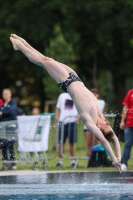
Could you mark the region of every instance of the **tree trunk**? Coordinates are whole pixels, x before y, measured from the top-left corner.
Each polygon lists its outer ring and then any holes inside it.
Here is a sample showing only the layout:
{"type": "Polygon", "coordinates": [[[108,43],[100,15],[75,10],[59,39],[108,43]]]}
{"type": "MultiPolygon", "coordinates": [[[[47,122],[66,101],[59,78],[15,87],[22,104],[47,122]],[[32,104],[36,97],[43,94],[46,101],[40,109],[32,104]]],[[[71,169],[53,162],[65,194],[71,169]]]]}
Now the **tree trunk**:
{"type": "Polygon", "coordinates": [[[93,87],[96,88],[97,88],[98,84],[97,73],[97,50],[95,49],[92,50],[93,60],[92,73],[92,79],[93,87]]]}
{"type": "Polygon", "coordinates": [[[9,86],[9,80],[5,69],[7,68],[2,67],[1,71],[0,72],[0,99],[2,96],[2,91],[4,88],[8,88],[9,86]]]}
{"type": "Polygon", "coordinates": [[[119,77],[115,76],[113,76],[113,82],[114,90],[115,102],[115,106],[116,112],[117,110],[120,114],[122,111],[122,107],[123,107],[122,103],[124,99],[126,92],[126,76],[124,75],[120,76],[119,74],[119,77]]]}

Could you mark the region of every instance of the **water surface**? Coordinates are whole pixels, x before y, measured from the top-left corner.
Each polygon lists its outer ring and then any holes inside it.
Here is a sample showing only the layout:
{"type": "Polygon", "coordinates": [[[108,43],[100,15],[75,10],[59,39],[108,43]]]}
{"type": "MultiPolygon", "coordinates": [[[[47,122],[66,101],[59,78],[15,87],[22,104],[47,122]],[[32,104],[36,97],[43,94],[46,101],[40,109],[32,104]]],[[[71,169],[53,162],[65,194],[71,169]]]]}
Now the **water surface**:
{"type": "Polygon", "coordinates": [[[82,200],[80,199],[87,200],[104,200],[102,199],[111,200],[129,200],[133,199],[133,172],[127,172],[120,174],[117,172],[84,172],[78,173],[80,172],[60,173],[48,173],[44,172],[44,174],[29,175],[7,176],[0,177],[0,200],[59,200],[82,200]]]}

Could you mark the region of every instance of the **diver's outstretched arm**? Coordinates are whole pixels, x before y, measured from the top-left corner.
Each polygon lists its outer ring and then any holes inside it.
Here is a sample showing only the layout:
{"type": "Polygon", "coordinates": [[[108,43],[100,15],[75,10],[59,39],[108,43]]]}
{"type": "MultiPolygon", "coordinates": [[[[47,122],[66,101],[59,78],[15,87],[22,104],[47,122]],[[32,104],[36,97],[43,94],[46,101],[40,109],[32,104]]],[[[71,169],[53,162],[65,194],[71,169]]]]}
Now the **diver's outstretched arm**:
{"type": "Polygon", "coordinates": [[[114,134],[113,138],[111,140],[115,149],[117,157],[119,162],[121,162],[121,151],[120,144],[116,135],[114,134]]]}
{"type": "Polygon", "coordinates": [[[90,118],[92,117],[88,117],[86,122],[84,122],[90,132],[94,134],[100,141],[101,143],[107,151],[109,154],[112,160],[113,167],[114,165],[118,170],[121,174],[121,169],[120,167],[118,168],[117,164],[121,164],[118,162],[118,158],[115,156],[113,151],[109,143],[100,130],[94,123],[92,119],[90,118]]]}

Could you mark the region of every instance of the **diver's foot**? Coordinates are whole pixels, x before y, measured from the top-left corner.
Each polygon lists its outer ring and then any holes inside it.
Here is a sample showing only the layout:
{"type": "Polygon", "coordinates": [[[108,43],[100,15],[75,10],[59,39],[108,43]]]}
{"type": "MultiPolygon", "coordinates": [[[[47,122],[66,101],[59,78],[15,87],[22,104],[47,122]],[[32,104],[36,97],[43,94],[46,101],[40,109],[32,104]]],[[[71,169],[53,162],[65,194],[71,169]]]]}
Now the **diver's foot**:
{"type": "Polygon", "coordinates": [[[22,44],[20,40],[16,39],[14,39],[11,35],[10,40],[12,43],[13,47],[15,51],[20,50],[20,48],[21,44],[22,44]]]}
{"type": "Polygon", "coordinates": [[[11,35],[14,39],[18,39],[19,40],[26,46],[28,43],[22,38],[15,34],[11,34],[11,35]]]}

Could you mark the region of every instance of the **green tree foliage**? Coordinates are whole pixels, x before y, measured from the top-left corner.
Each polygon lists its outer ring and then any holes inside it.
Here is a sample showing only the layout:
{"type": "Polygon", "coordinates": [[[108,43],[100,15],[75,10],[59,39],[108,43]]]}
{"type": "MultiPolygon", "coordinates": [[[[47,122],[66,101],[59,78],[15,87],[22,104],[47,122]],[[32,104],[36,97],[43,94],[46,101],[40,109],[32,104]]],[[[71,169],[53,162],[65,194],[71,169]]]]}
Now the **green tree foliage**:
{"type": "Polygon", "coordinates": [[[45,49],[49,46],[50,39],[54,37],[54,28],[56,23],[58,23],[60,15],[60,11],[56,2],[53,4],[49,1],[37,0],[39,1],[34,0],[22,1],[24,0],[4,1],[1,0],[0,3],[1,7],[0,18],[0,52],[0,78],[1,82],[0,87],[0,91],[5,87],[11,87],[13,90],[13,95],[20,97],[20,100],[26,97],[30,103],[37,100],[41,100],[42,106],[46,97],[43,91],[44,84],[43,83],[43,78],[48,76],[44,73],[44,69],[36,66],[32,64],[19,52],[14,52],[11,44],[9,41],[9,37],[11,33],[15,33],[23,37],[33,46],[41,52],[45,53],[45,49]],[[21,87],[18,88],[15,83],[21,80],[22,82],[21,87]]]}
{"type": "MultiPolygon", "coordinates": [[[[101,86],[99,84],[99,79],[102,72],[102,77],[106,76],[107,79],[109,72],[112,79],[113,87],[115,95],[115,101],[116,109],[121,110],[121,102],[125,94],[125,88],[127,80],[132,78],[133,70],[132,64],[133,62],[133,22],[133,1],[129,0],[95,0],[78,0],[74,1],[68,0],[60,1],[62,0],[32,0],[24,1],[20,0],[8,1],[1,0],[0,3],[1,8],[0,17],[0,56],[0,78],[1,82],[0,87],[13,85],[17,79],[21,79],[24,86],[29,88],[27,95],[31,97],[31,91],[38,96],[35,98],[41,98],[43,100],[47,98],[55,98],[56,94],[55,85],[54,88],[53,96],[49,93],[52,93],[52,85],[47,84],[51,82],[42,68],[37,67],[32,64],[20,53],[14,53],[14,52],[9,41],[9,35],[13,32],[23,37],[37,49],[43,53],[47,52],[51,56],[60,61],[66,62],[66,64],[73,64],[73,59],[68,59],[67,55],[74,54],[74,56],[77,71],[85,83],[87,87],[101,86]],[[56,37],[55,27],[57,26],[61,27],[60,36],[56,37]],[[66,55],[64,55],[65,47],[67,51],[66,55]],[[29,81],[33,79],[34,77],[34,82],[29,81]],[[25,76],[29,78],[25,80],[25,76]]],[[[109,77],[108,80],[112,80],[109,77]]]]}
{"type": "MultiPolygon", "coordinates": [[[[54,37],[50,42],[49,48],[46,49],[45,54],[47,56],[54,58],[58,61],[66,64],[70,66],[74,69],[75,69],[75,65],[73,64],[75,60],[74,54],[73,53],[73,49],[72,45],[68,44],[65,40],[63,35],[60,29],[60,27],[61,26],[57,25],[54,30],[54,37]]],[[[57,97],[61,92],[60,88],[57,85],[53,79],[49,76],[45,76],[43,80],[43,82],[45,86],[45,93],[47,97],[47,99],[57,99],[57,97]],[[46,77],[48,78],[45,78],[46,77]]],[[[45,74],[47,73],[45,70],[45,74]]]]}
{"type": "MultiPolygon", "coordinates": [[[[125,89],[126,81],[128,77],[132,77],[133,71],[133,66],[132,68],[133,60],[133,22],[132,24],[133,18],[133,1],[129,0],[126,1],[122,0],[114,1],[116,0],[97,0],[95,1],[91,0],[89,1],[85,0],[83,1],[77,0],[75,4],[71,4],[71,1],[63,1],[62,6],[62,11],[64,14],[64,20],[62,20],[62,26],[63,32],[68,41],[73,44],[75,52],[78,58],[77,62],[78,70],[83,78],[85,77],[86,85],[90,86],[88,83],[91,77],[95,77],[95,73],[99,78],[99,73],[101,69],[109,71],[112,75],[114,88],[116,109],[121,110],[121,102],[125,94],[125,89]],[[74,25],[70,27],[70,23],[74,25]]],[[[91,84],[96,85],[96,82],[91,80],[91,84]]]]}

